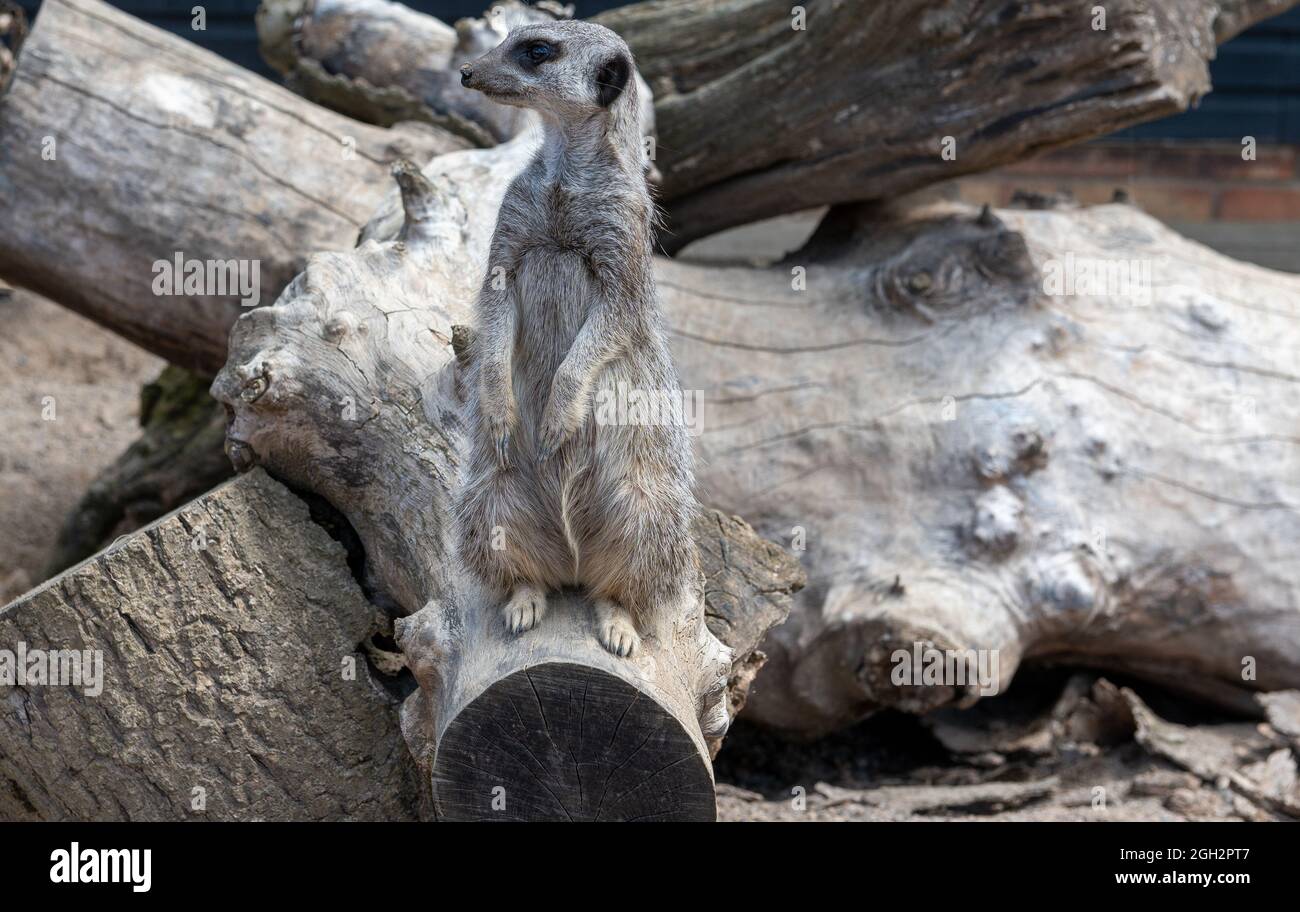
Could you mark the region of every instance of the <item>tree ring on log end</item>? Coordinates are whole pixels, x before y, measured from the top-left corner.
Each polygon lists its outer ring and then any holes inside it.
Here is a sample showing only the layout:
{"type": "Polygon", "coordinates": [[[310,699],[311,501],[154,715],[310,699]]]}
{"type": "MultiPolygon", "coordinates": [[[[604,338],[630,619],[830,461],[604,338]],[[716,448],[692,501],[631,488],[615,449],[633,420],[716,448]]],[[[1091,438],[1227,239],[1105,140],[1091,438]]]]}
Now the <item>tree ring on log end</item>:
{"type": "Polygon", "coordinates": [[[713,820],[717,817],[714,786],[708,761],[680,722],[657,700],[613,674],[589,667],[559,662],[534,666],[514,673],[494,683],[453,718],[439,740],[431,778],[437,814],[443,820],[570,820],[574,821],[713,820]]]}

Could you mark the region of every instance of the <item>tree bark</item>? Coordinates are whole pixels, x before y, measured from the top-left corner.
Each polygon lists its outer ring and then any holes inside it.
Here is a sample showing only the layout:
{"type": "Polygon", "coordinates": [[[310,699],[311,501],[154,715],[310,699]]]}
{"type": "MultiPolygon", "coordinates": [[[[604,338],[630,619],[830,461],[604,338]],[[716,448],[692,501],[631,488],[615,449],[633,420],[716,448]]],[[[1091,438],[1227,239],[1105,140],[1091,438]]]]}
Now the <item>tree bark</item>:
{"type": "Polygon", "coordinates": [[[211,376],[224,363],[228,330],[242,309],[239,295],[221,287],[160,298],[155,293],[156,261],[196,260],[257,264],[261,303],[269,302],[301,268],[308,251],[349,248],[387,185],[387,165],[401,156],[426,157],[465,146],[465,141],[430,127],[387,131],[333,114],[214,55],[95,0],[51,0],[43,5],[7,92],[0,100],[0,202],[7,230],[0,231],[0,275],[87,316],[174,363],[211,376]]]}
{"type": "Polygon", "coordinates": [[[306,505],[282,486],[258,471],[233,480],[0,610],[0,659],[0,676],[25,654],[27,672],[36,650],[76,650],[99,654],[100,688],[93,687],[93,663],[79,666],[85,673],[80,684],[27,681],[4,687],[8,709],[0,717],[0,818],[8,820],[415,820],[420,794],[415,767],[401,740],[397,700],[372,674],[360,645],[376,630],[376,612],[347,570],[341,547],[309,519],[306,505]]]}

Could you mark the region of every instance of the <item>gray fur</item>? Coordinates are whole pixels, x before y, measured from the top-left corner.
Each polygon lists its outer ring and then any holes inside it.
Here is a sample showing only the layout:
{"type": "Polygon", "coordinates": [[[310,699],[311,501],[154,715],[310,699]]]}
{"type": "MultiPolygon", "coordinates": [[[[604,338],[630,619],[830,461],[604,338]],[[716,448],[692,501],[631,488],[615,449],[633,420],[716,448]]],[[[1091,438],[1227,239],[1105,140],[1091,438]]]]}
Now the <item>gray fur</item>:
{"type": "Polygon", "coordinates": [[[545,591],[584,585],[596,601],[597,633],[605,647],[619,656],[632,653],[638,632],[680,610],[693,593],[698,564],[690,529],[695,510],[691,441],[682,424],[621,426],[596,422],[592,406],[594,394],[618,388],[678,392],[679,384],[664,331],[652,270],[654,207],[644,178],[636,78],[627,78],[609,105],[602,106],[598,73],[623,70],[607,64],[618,56],[635,72],[626,43],[606,28],[586,22],[561,21],[515,28],[500,46],[467,66],[466,85],[504,103],[539,111],[545,136],[537,155],[511,185],[500,210],[477,308],[477,324],[467,386],[470,445],[457,508],[461,554],[468,567],[506,602],[505,623],[513,630],[526,630],[543,617],[545,591]],[[540,65],[519,56],[538,41],[559,51],[540,65]]]}

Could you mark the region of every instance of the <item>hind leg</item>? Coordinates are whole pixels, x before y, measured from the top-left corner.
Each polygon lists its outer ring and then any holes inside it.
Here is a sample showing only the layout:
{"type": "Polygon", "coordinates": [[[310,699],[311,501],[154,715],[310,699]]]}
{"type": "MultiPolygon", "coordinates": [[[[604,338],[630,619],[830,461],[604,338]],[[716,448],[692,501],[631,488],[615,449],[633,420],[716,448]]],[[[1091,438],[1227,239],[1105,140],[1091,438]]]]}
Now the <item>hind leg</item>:
{"type": "Polygon", "coordinates": [[[518,634],[533,628],[541,621],[547,610],[546,592],[563,584],[556,572],[556,543],[550,540],[555,537],[539,527],[537,507],[527,499],[526,486],[506,473],[493,473],[482,479],[458,506],[458,522],[460,530],[459,552],[464,563],[498,601],[502,622],[509,633],[518,634]]]}
{"type": "Polygon", "coordinates": [[[640,645],[640,639],[631,614],[623,607],[611,599],[597,597],[594,601],[594,611],[597,636],[602,645],[611,653],[620,657],[631,656],[640,645]]]}
{"type": "Polygon", "coordinates": [[[647,468],[646,461],[613,458],[605,462],[631,468],[595,473],[583,502],[594,506],[581,529],[584,548],[581,580],[597,603],[597,633],[603,645],[616,655],[628,655],[638,647],[640,635],[656,637],[665,635],[681,610],[683,591],[694,582],[697,564],[690,532],[691,507],[689,488],[675,486],[647,468]]]}

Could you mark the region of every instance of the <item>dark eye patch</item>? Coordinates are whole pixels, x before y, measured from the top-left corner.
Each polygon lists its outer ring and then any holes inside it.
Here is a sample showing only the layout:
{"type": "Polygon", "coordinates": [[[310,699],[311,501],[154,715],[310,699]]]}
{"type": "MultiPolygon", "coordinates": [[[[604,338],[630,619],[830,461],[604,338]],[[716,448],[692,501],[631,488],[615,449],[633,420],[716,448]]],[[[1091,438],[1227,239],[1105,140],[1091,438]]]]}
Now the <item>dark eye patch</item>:
{"type": "Polygon", "coordinates": [[[532,39],[523,41],[515,48],[514,55],[521,65],[526,68],[535,68],[545,63],[557,59],[560,55],[560,48],[556,45],[544,40],[532,39]]]}

